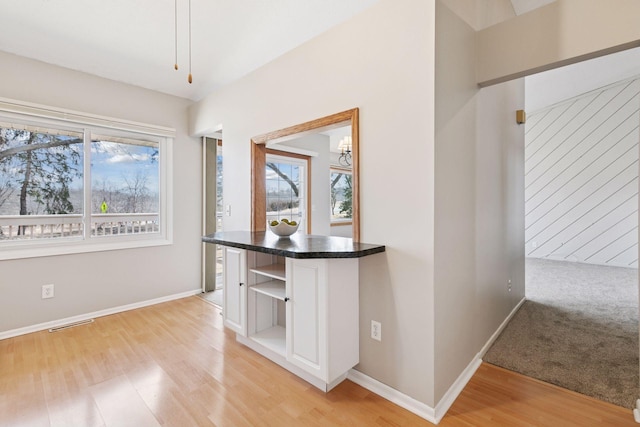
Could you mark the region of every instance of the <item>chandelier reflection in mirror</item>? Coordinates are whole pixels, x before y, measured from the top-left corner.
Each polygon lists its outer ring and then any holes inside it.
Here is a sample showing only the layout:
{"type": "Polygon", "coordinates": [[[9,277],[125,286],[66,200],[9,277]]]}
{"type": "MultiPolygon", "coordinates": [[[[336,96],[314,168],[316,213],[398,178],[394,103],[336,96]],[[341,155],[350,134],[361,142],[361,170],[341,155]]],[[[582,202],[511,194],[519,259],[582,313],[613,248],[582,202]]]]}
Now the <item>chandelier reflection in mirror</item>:
{"type": "Polygon", "coordinates": [[[339,143],[338,148],[342,151],[338,159],[339,164],[343,166],[351,166],[352,162],[352,156],[351,152],[352,148],[352,136],[345,136],[339,143]]]}

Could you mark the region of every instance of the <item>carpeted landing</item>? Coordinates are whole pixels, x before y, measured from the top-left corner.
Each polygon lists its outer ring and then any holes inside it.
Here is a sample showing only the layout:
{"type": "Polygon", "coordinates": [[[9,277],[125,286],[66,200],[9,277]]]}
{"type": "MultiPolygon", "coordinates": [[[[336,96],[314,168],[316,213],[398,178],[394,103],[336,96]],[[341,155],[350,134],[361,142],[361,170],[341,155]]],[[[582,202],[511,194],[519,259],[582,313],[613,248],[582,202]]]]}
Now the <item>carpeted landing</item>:
{"type": "Polygon", "coordinates": [[[530,258],[526,260],[526,291],[527,299],[482,360],[489,363],[627,408],[635,408],[635,401],[640,396],[639,375],[638,310],[638,275],[636,269],[592,265],[530,258]]]}

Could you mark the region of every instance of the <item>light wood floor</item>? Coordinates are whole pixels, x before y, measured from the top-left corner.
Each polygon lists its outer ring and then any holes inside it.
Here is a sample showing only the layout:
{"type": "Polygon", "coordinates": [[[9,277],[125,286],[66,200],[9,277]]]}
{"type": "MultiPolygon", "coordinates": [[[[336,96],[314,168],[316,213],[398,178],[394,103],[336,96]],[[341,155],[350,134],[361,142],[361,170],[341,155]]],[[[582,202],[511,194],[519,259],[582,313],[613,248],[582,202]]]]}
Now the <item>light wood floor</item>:
{"type": "MultiPolygon", "coordinates": [[[[224,331],[218,309],[197,296],[96,319],[95,323],[54,333],[40,332],[0,341],[0,426],[161,426],[426,426],[432,424],[346,380],[330,393],[324,394],[266,359],[237,343],[232,334],[224,331]]],[[[543,383],[486,364],[481,367],[443,420],[440,426],[636,426],[630,411],[543,383]]]]}

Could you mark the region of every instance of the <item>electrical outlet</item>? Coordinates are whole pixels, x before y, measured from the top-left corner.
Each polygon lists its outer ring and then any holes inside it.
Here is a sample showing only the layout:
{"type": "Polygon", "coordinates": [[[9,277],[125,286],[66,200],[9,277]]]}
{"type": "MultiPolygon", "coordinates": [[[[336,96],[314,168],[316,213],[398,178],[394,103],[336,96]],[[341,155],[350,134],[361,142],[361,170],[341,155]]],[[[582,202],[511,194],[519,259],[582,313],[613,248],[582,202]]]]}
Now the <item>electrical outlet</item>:
{"type": "Polygon", "coordinates": [[[42,299],[53,298],[54,296],[54,284],[49,284],[45,285],[42,285],[42,299]]]}
{"type": "Polygon", "coordinates": [[[373,320],[371,322],[371,338],[378,341],[381,341],[381,323],[377,321],[373,320]]]}
{"type": "Polygon", "coordinates": [[[512,282],[510,278],[508,281],[508,292],[511,292],[512,288],[512,282]]]}

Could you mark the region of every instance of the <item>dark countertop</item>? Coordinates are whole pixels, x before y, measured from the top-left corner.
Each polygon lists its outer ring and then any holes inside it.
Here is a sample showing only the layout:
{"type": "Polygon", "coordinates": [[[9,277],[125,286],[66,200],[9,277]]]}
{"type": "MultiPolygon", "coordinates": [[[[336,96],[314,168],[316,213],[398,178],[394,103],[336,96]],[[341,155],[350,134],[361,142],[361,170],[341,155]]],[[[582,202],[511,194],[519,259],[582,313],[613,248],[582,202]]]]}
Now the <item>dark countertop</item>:
{"type": "Polygon", "coordinates": [[[288,238],[280,238],[272,233],[268,232],[232,231],[228,232],[219,232],[205,236],[201,239],[207,243],[212,243],[232,247],[299,259],[320,258],[357,258],[385,251],[386,246],[354,242],[350,238],[330,236],[322,236],[308,235],[296,233],[288,238]]]}

